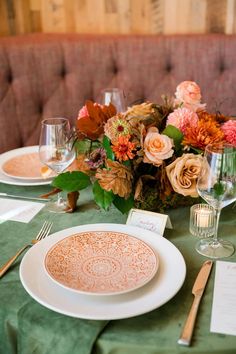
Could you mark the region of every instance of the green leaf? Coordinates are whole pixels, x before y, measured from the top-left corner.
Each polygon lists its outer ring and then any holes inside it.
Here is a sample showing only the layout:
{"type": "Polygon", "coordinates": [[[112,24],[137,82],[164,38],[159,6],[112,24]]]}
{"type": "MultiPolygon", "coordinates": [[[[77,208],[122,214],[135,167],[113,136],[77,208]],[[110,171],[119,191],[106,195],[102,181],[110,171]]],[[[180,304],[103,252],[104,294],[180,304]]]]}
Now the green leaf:
{"type": "Polygon", "coordinates": [[[113,161],[115,160],[115,156],[111,148],[111,146],[110,139],[106,136],[104,136],[103,141],[103,146],[106,152],[107,158],[113,161]]]}
{"type": "Polygon", "coordinates": [[[101,145],[101,143],[97,141],[92,141],[88,139],[79,140],[79,138],[75,143],[75,148],[78,154],[84,154],[95,149],[100,147],[101,145]]]}
{"type": "Polygon", "coordinates": [[[162,133],[162,134],[166,135],[171,138],[173,139],[175,147],[177,151],[181,149],[181,143],[183,139],[183,135],[181,131],[177,128],[171,125],[168,125],[164,130],[162,133]]]}
{"type": "Polygon", "coordinates": [[[224,195],[226,187],[224,183],[225,182],[220,182],[222,181],[215,183],[213,187],[214,194],[214,198],[215,196],[216,198],[221,196],[224,195]]]}
{"type": "Polygon", "coordinates": [[[109,192],[102,189],[98,182],[99,181],[96,181],[93,186],[93,193],[95,202],[102,208],[106,210],[108,210],[108,209],[112,202],[114,198],[114,195],[112,191],[109,192]]]}
{"type": "Polygon", "coordinates": [[[113,203],[117,209],[121,211],[123,214],[128,213],[131,208],[132,208],[134,204],[134,200],[133,196],[131,196],[127,199],[122,198],[116,195],[114,201],[113,199],[113,203]]]}
{"type": "Polygon", "coordinates": [[[130,167],[131,165],[131,161],[129,160],[125,160],[127,161],[123,161],[122,164],[127,167],[130,167]]]}
{"type": "Polygon", "coordinates": [[[202,154],[203,152],[203,150],[196,148],[191,146],[191,150],[192,150],[198,154],[202,154]]]}
{"type": "Polygon", "coordinates": [[[69,172],[63,173],[59,175],[55,178],[54,179],[52,183],[53,186],[58,188],[67,192],[72,192],[84,189],[91,183],[90,179],[87,175],[82,172],[76,171],[72,171],[74,172],[69,172]]]}
{"type": "Polygon", "coordinates": [[[78,154],[83,154],[87,152],[89,150],[90,146],[90,140],[86,139],[82,140],[77,140],[75,144],[75,147],[78,154]]]}

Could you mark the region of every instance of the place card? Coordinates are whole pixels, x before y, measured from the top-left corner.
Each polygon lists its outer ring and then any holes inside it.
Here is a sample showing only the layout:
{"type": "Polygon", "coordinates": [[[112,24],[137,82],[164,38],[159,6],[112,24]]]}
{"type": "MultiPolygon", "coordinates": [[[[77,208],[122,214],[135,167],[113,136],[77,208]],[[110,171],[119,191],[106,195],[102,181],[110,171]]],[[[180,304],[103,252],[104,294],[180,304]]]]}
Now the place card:
{"type": "Polygon", "coordinates": [[[165,228],[166,227],[172,229],[172,225],[169,216],[165,214],[162,214],[148,211],[139,209],[131,209],[128,215],[128,217],[126,223],[127,224],[143,228],[156,233],[159,235],[163,236],[165,228]]]}
{"type": "Polygon", "coordinates": [[[218,261],[216,263],[216,268],[214,288],[211,320],[210,331],[213,332],[232,335],[236,335],[236,262],[218,261]]]}
{"type": "Polygon", "coordinates": [[[31,202],[27,201],[22,201],[14,199],[9,200],[11,199],[0,198],[0,220],[3,221],[10,220],[27,223],[31,221],[32,219],[45,205],[44,203],[31,202]]]}

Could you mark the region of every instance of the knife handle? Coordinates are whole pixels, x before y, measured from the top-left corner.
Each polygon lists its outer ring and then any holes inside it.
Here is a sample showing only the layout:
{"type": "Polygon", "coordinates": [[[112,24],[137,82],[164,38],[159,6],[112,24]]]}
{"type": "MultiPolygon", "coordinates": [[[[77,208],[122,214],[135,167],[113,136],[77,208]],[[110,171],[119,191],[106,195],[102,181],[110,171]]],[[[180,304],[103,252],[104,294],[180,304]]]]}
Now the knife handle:
{"type": "Polygon", "coordinates": [[[190,345],[194,327],[200,302],[201,300],[201,296],[195,296],[189,314],[187,318],[182,332],[178,341],[178,344],[188,346],[190,345]]]}

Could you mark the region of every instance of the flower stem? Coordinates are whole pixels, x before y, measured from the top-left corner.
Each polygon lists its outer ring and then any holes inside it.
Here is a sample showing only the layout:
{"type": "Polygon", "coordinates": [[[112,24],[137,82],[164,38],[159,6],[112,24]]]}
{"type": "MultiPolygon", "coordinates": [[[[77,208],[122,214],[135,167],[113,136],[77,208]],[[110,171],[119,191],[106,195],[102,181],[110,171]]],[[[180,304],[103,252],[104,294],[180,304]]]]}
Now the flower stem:
{"type": "Polygon", "coordinates": [[[91,154],[93,141],[91,139],[90,141],[89,152],[89,156],[91,154]]]}

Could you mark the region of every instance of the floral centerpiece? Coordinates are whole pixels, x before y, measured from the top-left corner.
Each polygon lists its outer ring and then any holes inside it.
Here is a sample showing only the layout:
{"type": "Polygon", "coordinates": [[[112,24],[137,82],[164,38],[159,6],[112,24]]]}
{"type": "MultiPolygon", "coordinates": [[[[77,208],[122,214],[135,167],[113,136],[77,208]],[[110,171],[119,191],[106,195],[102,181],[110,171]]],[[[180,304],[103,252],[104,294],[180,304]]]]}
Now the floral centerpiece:
{"type": "Polygon", "coordinates": [[[79,112],[76,124],[76,130],[75,145],[78,152],[78,156],[74,167],[76,171],[63,173],[54,179],[53,186],[73,194],[91,184],[95,201],[98,205],[107,210],[112,203],[122,212],[128,212],[133,206],[147,210],[162,211],[170,207],[174,207],[193,203],[198,196],[196,184],[201,167],[204,149],[210,143],[215,143],[227,141],[236,146],[236,121],[231,118],[219,113],[209,113],[206,109],[206,104],[201,103],[201,94],[199,86],[195,82],[185,81],[178,85],[174,97],[162,96],[163,104],[147,102],[129,107],[126,112],[116,112],[115,107],[111,105],[107,106],[87,101],[85,105],[79,112]]]}

